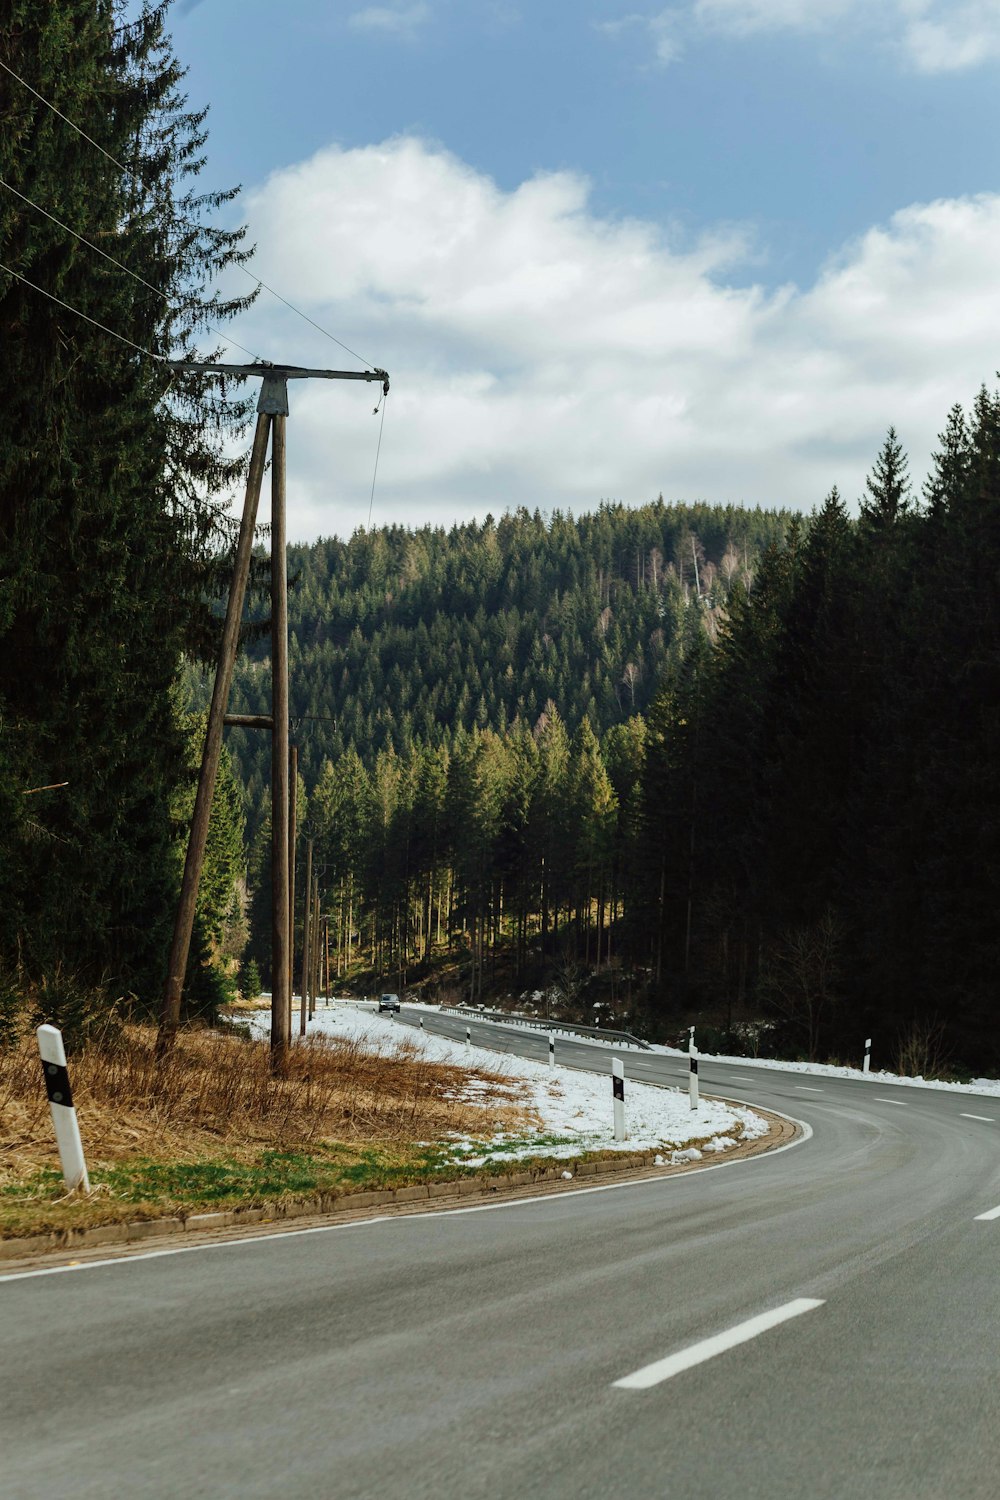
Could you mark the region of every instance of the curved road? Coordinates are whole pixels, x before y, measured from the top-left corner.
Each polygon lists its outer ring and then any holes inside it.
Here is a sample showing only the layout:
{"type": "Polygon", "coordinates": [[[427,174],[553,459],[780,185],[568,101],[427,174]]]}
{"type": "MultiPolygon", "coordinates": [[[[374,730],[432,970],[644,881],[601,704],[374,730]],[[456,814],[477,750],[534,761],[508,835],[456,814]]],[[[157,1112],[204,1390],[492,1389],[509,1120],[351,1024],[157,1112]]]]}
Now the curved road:
{"type": "MultiPolygon", "coordinates": [[[[810,1124],[814,1135],[792,1149],[696,1173],[499,1204],[280,1234],[0,1278],[0,1492],[6,1500],[118,1496],[458,1500],[610,1500],[852,1500],[994,1500],[1000,1490],[1000,1217],[978,1217],[1000,1207],[1000,1100],[701,1061],[701,1088],[772,1108],[810,1124]]],[[[627,1051],[626,1076],[683,1085],[685,1059],[627,1051]]],[[[543,1057],[545,1036],[474,1023],[474,1037],[543,1057]]],[[[558,1061],[609,1070],[608,1051],[559,1039],[558,1061]]],[[[434,1015],[426,1025],[464,1038],[465,1022],[434,1015]]]]}

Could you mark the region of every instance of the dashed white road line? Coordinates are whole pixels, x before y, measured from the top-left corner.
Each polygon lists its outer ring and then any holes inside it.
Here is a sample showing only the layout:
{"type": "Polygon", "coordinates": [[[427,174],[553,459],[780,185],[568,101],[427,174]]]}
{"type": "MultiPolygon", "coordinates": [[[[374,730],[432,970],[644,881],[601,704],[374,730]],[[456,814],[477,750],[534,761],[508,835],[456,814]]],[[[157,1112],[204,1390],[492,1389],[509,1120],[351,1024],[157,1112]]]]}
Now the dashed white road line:
{"type": "Polygon", "coordinates": [[[995,1117],[988,1117],[970,1113],[960,1112],[960,1116],[964,1118],[991,1123],[995,1123],[995,1117]]]}
{"type": "Polygon", "coordinates": [[[759,1315],[643,1368],[614,1382],[614,1387],[633,1390],[647,1389],[745,1342],[782,1323],[823,1305],[823,1299],[798,1298],[770,1311],[759,1315]]]}
{"type": "Polygon", "coordinates": [[[813,1086],[793,1085],[794,1088],[800,1091],[806,1091],[819,1093],[823,1093],[824,1090],[813,1086]]]}
{"type": "Polygon", "coordinates": [[[976,1221],[986,1221],[1000,1219],[1000,1206],[975,1216],[976,1221]]]}
{"type": "Polygon", "coordinates": [[[884,1096],[873,1096],[879,1102],[886,1102],[901,1107],[909,1107],[904,1101],[888,1098],[884,1096]]]}

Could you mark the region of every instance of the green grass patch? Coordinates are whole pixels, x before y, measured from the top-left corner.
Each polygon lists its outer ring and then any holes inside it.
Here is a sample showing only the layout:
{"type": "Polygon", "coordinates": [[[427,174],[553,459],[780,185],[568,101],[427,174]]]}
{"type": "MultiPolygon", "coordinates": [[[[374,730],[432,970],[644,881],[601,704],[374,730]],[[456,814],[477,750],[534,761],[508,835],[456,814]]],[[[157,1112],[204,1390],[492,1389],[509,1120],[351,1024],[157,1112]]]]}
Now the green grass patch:
{"type": "MultiPolygon", "coordinates": [[[[349,1193],[416,1185],[445,1175],[454,1178],[479,1174],[483,1168],[462,1166],[453,1141],[409,1145],[325,1143],[306,1150],[265,1150],[244,1158],[223,1154],[208,1159],[166,1160],[143,1154],[106,1164],[97,1163],[90,1168],[91,1197],[65,1198],[61,1173],[48,1168],[0,1189],[0,1237],[17,1237],[55,1229],[252,1206],[311,1197],[323,1193],[349,1193]]],[[[497,1154],[496,1145],[461,1148],[463,1155],[497,1154]]]]}
{"type": "MultiPolygon", "coordinates": [[[[90,1172],[92,1192],[90,1198],[65,1198],[61,1174],[50,1167],[0,1189],[0,1238],[20,1237],[48,1231],[278,1203],[317,1196],[412,1186],[437,1179],[453,1180],[549,1167],[556,1163],[546,1150],[573,1143],[569,1137],[549,1135],[498,1141],[443,1141],[417,1144],[375,1143],[362,1146],[332,1141],[304,1150],[266,1150],[244,1157],[229,1155],[182,1161],[139,1155],[107,1164],[96,1163],[90,1172]]],[[[583,1151],[558,1162],[562,1166],[621,1153],[583,1151]]]]}

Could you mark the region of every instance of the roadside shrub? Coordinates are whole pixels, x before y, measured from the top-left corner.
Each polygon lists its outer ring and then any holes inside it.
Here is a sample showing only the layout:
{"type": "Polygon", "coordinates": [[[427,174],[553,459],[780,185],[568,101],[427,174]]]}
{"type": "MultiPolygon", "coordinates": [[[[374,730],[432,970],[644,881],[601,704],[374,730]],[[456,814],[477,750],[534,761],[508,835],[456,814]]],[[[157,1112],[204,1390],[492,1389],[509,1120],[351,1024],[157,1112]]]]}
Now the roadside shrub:
{"type": "Polygon", "coordinates": [[[943,1019],[935,1017],[924,1017],[914,1021],[906,1032],[901,1034],[895,1056],[895,1069],[901,1076],[920,1077],[927,1079],[940,1079],[949,1072],[949,1056],[944,1041],[946,1026],[943,1019]]]}
{"type": "Polygon", "coordinates": [[[24,996],[21,985],[15,977],[4,971],[0,971],[0,1051],[14,1047],[29,1026],[29,1008],[24,996]]]}
{"type": "Polygon", "coordinates": [[[33,1027],[46,1023],[59,1027],[68,1052],[86,1045],[102,1049],[112,1049],[120,1043],[124,1021],[131,997],[112,997],[107,987],[86,982],[57,964],[53,970],[34,982],[30,990],[33,1027]]]}
{"type": "Polygon", "coordinates": [[[255,960],[252,957],[245,961],[242,967],[240,977],[240,992],[244,1001],[255,1001],[261,996],[262,986],[259,968],[255,960]]]}
{"type": "Polygon", "coordinates": [[[220,967],[213,957],[211,947],[202,919],[196,915],[192,936],[184,993],[184,1007],[186,1019],[203,1021],[209,1025],[216,1025],[220,1009],[233,1004],[236,999],[236,984],[234,979],[220,967]]]}

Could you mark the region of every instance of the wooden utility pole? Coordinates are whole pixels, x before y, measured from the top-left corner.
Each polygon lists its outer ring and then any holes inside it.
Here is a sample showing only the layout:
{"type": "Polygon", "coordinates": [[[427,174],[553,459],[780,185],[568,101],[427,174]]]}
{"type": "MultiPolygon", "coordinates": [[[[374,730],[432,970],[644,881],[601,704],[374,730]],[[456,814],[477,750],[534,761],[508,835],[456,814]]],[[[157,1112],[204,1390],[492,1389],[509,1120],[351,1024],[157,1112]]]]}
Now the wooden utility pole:
{"type": "Polygon", "coordinates": [[[314,1012],[315,978],[316,940],[315,901],[316,875],[314,875],[309,895],[310,911],[309,979],[307,990],[307,1020],[312,1021],[314,1012]]]}
{"type": "Polygon", "coordinates": [[[313,923],[314,947],[313,984],[311,994],[311,1016],[315,1015],[321,979],[321,940],[319,879],[317,874],[314,883],[315,895],[314,900],[313,923]]]}
{"type": "Polygon", "coordinates": [[[377,381],[388,391],[388,375],[382,370],[347,372],[268,364],[236,365],[178,361],[172,367],[187,371],[225,373],[235,377],[262,377],[257,422],[209,718],[161,1009],[157,1053],[162,1057],[171,1047],[179,1025],[183,990],[225,722],[270,729],[272,736],[272,1056],[276,1069],[283,1068],[290,1036],[291,984],[290,928],[287,599],[285,516],[285,420],[288,414],[287,380],[312,378],[377,381]],[[227,716],[269,437],[272,441],[272,714],[268,716],[227,716]]]}
{"type": "Polygon", "coordinates": [[[272,707],[272,951],[271,1053],[273,1070],[281,1074],[286,1070],[291,993],[288,977],[290,973],[289,772],[287,574],[285,457],[286,449],[286,414],[277,411],[272,417],[271,618],[272,707]]]}
{"type": "Polygon", "coordinates": [[[224,723],[236,657],[271,418],[261,411],[257,420],[235,560],[233,580],[229,596],[218,665],[208,719],[201,768],[170,953],[156,1051],[161,1057],[171,1048],[179,1024],[183,983],[188,961],[199,883],[203,865],[213,796],[220,758],[224,723]]]}
{"type": "Polygon", "coordinates": [[[295,912],[295,879],[297,848],[297,805],[298,747],[293,745],[290,749],[290,776],[288,842],[289,858],[288,967],[288,993],[289,1001],[285,1021],[286,1044],[291,1045],[291,998],[294,990],[295,912]]]}
{"type": "Polygon", "coordinates": [[[299,1032],[300,1036],[305,1036],[307,1019],[309,974],[311,957],[310,942],[310,909],[311,903],[313,840],[309,839],[307,843],[307,859],[303,906],[303,938],[300,995],[300,1021],[299,1032]]]}

